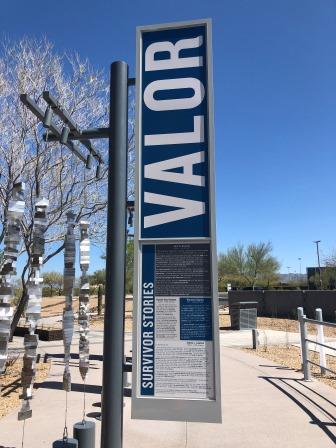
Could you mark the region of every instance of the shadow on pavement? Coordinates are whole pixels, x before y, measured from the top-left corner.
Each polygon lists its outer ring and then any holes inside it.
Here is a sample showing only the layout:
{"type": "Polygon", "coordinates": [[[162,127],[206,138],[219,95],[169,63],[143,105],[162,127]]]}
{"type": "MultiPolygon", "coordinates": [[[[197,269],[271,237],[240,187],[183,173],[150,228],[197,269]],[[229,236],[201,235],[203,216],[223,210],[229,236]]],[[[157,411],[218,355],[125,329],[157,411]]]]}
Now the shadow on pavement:
{"type": "Polygon", "coordinates": [[[91,413],[87,413],[86,416],[89,418],[93,418],[100,421],[101,419],[101,413],[99,412],[89,412],[91,413]]]}
{"type": "Polygon", "coordinates": [[[285,395],[291,400],[312,419],[310,423],[317,425],[336,445],[336,435],[327,427],[332,427],[336,426],[336,416],[327,410],[325,406],[328,404],[336,408],[336,405],[328,399],[311,388],[301,380],[290,378],[278,377],[260,376],[260,378],[266,381],[285,395]],[[325,415],[328,421],[324,422],[315,414],[316,411],[325,415]],[[302,401],[306,401],[306,404],[310,405],[314,410],[308,408],[302,401]],[[322,400],[324,404],[319,403],[313,398],[322,400]],[[300,390],[298,387],[303,387],[305,391],[300,390]],[[297,398],[293,395],[298,395],[298,398],[297,398]],[[311,397],[307,394],[313,395],[311,397]]]}
{"type": "Polygon", "coordinates": [[[289,367],[284,366],[280,365],[275,366],[273,365],[263,365],[261,364],[258,366],[263,367],[270,368],[274,368],[278,370],[294,370],[289,367]]]}
{"type": "MultiPolygon", "coordinates": [[[[46,389],[63,390],[63,384],[62,382],[54,381],[45,381],[38,387],[41,389],[46,389]]],[[[85,389],[85,393],[101,394],[102,387],[99,385],[92,385],[86,384],[85,389]]],[[[75,383],[71,383],[71,391],[76,392],[84,392],[84,386],[83,384],[75,383]]]]}
{"type": "MultiPolygon", "coordinates": [[[[91,362],[92,361],[103,361],[103,356],[101,355],[90,354],[89,358],[91,362]]],[[[48,358],[57,358],[64,359],[64,353],[54,354],[55,353],[50,353],[49,355],[48,353],[48,358]]],[[[79,357],[78,353],[71,353],[71,359],[79,359],[79,357]]]]}
{"type": "MultiPolygon", "coordinates": [[[[95,367],[94,364],[90,364],[89,367],[90,370],[100,370],[100,368],[99,367],[95,367]]],[[[65,365],[64,362],[58,361],[54,361],[53,364],[56,365],[63,366],[65,365]]],[[[78,367],[78,363],[70,362],[69,365],[71,367],[78,367]]]]}
{"type": "MultiPolygon", "coordinates": [[[[3,397],[7,396],[11,393],[15,391],[20,387],[21,387],[21,379],[19,378],[8,384],[2,387],[1,392],[2,390],[2,395],[3,397]]],[[[1,445],[0,448],[2,448],[1,445]]]]}

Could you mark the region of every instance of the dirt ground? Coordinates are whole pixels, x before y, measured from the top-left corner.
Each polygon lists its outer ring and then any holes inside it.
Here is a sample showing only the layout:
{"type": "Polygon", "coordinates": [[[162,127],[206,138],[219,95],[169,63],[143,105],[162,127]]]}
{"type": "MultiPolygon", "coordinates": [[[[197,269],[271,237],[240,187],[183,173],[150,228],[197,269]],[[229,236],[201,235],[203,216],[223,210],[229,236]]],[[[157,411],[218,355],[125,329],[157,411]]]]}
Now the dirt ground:
{"type": "MultiPolygon", "coordinates": [[[[298,321],[289,319],[281,318],[257,317],[257,325],[258,329],[269,329],[281,331],[294,332],[299,332],[298,321]]],[[[219,315],[219,325],[221,329],[225,330],[229,330],[231,327],[230,317],[227,311],[221,311],[219,315]]],[[[336,328],[324,327],[324,332],[325,336],[330,337],[336,337],[336,328]]],[[[307,328],[309,334],[313,335],[317,334],[317,326],[309,323],[307,328]]]]}
{"type": "MultiPolygon", "coordinates": [[[[43,298],[42,302],[42,306],[41,317],[48,317],[61,316],[63,312],[65,300],[65,296],[55,296],[53,297],[47,297],[43,298]]],[[[132,331],[132,316],[133,302],[130,297],[126,297],[125,310],[125,329],[128,333],[132,331]]],[[[98,330],[102,330],[104,323],[104,315],[100,316],[93,314],[90,319],[90,328],[98,330]]],[[[98,304],[98,300],[97,296],[90,296],[90,313],[97,313],[98,304]]],[[[78,297],[73,297],[73,308],[76,313],[78,311],[79,301],[78,297]]]]}
{"type": "MultiPolygon", "coordinates": [[[[125,307],[125,331],[127,332],[131,332],[132,330],[132,318],[133,302],[131,298],[126,298],[125,307]]],[[[97,316],[91,316],[90,321],[90,328],[98,330],[102,330],[104,326],[104,316],[99,316],[95,315],[97,316]]]]}
{"type": "MultiPolygon", "coordinates": [[[[41,317],[46,317],[61,316],[63,312],[65,301],[65,296],[54,296],[52,297],[44,297],[42,300],[42,304],[41,317]]],[[[90,296],[90,311],[93,312],[97,311],[98,301],[97,296],[90,296]]],[[[75,312],[78,311],[78,307],[79,305],[78,301],[78,297],[73,297],[73,307],[75,312]]]]}
{"type": "MultiPolygon", "coordinates": [[[[256,350],[248,348],[241,349],[247,352],[252,353],[294,370],[299,371],[301,370],[301,356],[299,347],[291,346],[269,346],[267,347],[260,347],[256,350]]],[[[325,383],[334,388],[336,388],[336,375],[329,373],[322,375],[319,367],[311,365],[311,370],[313,377],[325,383]]],[[[328,368],[336,372],[336,358],[332,356],[327,355],[326,363],[328,368]]],[[[310,360],[319,364],[319,354],[313,351],[309,351],[310,360]]]]}
{"type": "MultiPolygon", "coordinates": [[[[257,317],[257,325],[259,329],[269,329],[292,332],[298,332],[299,330],[297,320],[281,318],[257,317]]],[[[65,298],[63,296],[43,297],[41,317],[61,316],[63,311],[65,298]]],[[[132,318],[133,302],[131,297],[127,297],[125,307],[125,329],[128,333],[132,331],[132,318]]],[[[231,327],[230,317],[227,308],[219,312],[219,325],[221,330],[229,330],[231,327]]],[[[92,329],[103,330],[103,316],[92,315],[90,321],[90,325],[92,329]]],[[[90,312],[94,313],[97,312],[97,305],[98,301],[97,296],[92,296],[90,299],[90,312]]],[[[328,337],[336,337],[336,328],[324,327],[324,334],[328,337]]],[[[308,333],[314,336],[317,332],[315,325],[308,324],[308,333]]],[[[78,297],[73,298],[73,307],[76,312],[78,309],[78,297]]]]}
{"type": "MultiPolygon", "coordinates": [[[[21,401],[19,397],[22,393],[21,384],[21,380],[22,360],[18,360],[11,366],[7,367],[6,373],[0,376],[0,418],[2,418],[12,410],[19,407],[21,401]]],[[[36,365],[37,369],[37,373],[34,388],[38,388],[39,384],[43,382],[48,376],[50,368],[50,362],[45,363],[39,363],[36,365]]]]}

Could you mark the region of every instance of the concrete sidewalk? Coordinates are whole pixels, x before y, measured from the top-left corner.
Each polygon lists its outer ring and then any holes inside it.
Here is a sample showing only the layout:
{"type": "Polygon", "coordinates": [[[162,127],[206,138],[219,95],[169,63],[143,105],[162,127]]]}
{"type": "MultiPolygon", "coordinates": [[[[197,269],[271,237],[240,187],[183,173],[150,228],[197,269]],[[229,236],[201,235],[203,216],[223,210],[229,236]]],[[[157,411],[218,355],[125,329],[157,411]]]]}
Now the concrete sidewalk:
{"type": "MultiPolygon", "coordinates": [[[[267,448],[330,448],[335,446],[336,438],[336,391],[317,381],[308,383],[301,381],[302,375],[264,359],[242,351],[221,346],[223,424],[211,424],[130,420],[130,398],[125,398],[124,419],[124,448],[267,448]]],[[[62,437],[64,421],[65,392],[61,390],[63,367],[62,357],[63,347],[62,343],[58,341],[54,343],[41,343],[41,348],[54,356],[49,378],[35,393],[35,397],[32,403],[34,417],[26,422],[24,448],[38,448],[51,447],[54,440],[62,437]]],[[[91,367],[86,390],[86,417],[92,420],[100,408],[94,405],[100,401],[102,356],[102,335],[95,331],[91,347],[91,367]]],[[[73,423],[82,420],[83,404],[82,382],[78,373],[77,340],[72,346],[74,354],[72,365],[73,390],[68,396],[68,428],[71,436],[73,423]]],[[[17,410],[0,421],[0,447],[11,448],[21,448],[22,422],[16,422],[17,410]]],[[[96,448],[100,448],[100,423],[96,420],[96,448]]],[[[129,334],[126,339],[126,348],[129,352],[131,340],[129,334]]]]}

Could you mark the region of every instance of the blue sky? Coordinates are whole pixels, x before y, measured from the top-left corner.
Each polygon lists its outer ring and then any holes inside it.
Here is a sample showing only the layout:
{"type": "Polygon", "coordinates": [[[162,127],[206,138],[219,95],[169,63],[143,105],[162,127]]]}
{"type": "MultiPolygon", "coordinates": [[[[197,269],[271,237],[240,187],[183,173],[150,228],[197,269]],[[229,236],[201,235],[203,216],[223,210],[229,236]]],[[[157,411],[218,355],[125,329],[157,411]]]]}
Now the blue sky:
{"type": "MultiPolygon", "coordinates": [[[[302,257],[302,273],[305,266],[316,264],[315,239],[321,239],[322,258],[336,248],[335,166],[336,140],[336,2],[332,0],[209,0],[131,1],[123,2],[96,0],[44,2],[39,0],[23,1],[13,0],[2,4],[0,15],[0,30],[4,35],[14,39],[24,36],[45,36],[55,44],[56,50],[76,50],[94,65],[107,70],[112,60],[123,59],[129,63],[131,75],[135,75],[135,26],[209,17],[213,18],[214,80],[217,189],[217,216],[218,250],[223,251],[234,244],[271,240],[275,254],[282,264],[282,272],[287,272],[287,265],[299,273],[298,257],[302,257]]],[[[99,250],[94,249],[94,269],[104,265],[98,256],[99,250]]],[[[48,269],[62,269],[62,259],[58,258],[49,265],[48,269]]]]}

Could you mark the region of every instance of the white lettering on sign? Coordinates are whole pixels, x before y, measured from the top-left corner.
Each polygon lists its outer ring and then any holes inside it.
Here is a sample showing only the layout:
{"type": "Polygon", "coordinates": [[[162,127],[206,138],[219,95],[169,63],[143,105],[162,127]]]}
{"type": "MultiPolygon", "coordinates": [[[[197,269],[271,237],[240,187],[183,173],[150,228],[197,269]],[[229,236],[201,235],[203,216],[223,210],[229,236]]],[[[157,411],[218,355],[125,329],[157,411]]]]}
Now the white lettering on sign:
{"type": "Polygon", "coordinates": [[[205,158],[204,150],[199,152],[154,163],[146,165],[144,174],[146,178],[191,185],[204,186],[205,184],[205,177],[200,175],[193,174],[194,165],[204,162],[205,158]],[[182,172],[172,172],[168,170],[182,168],[182,172]]]}
{"type": "Polygon", "coordinates": [[[170,144],[181,144],[196,143],[200,143],[204,142],[204,115],[194,116],[193,119],[194,126],[194,130],[190,132],[186,132],[163,134],[159,134],[145,135],[144,140],[145,146],[165,145],[170,144]]]}
{"type": "Polygon", "coordinates": [[[144,92],[144,101],[147,107],[155,111],[177,110],[182,109],[189,109],[197,107],[202,101],[204,97],[204,87],[200,80],[193,78],[179,78],[177,79],[170,79],[153,81],[147,86],[144,92]],[[154,94],[159,91],[173,90],[177,91],[180,89],[193,89],[193,96],[171,99],[164,99],[158,100],[154,98],[154,94]]]}
{"type": "MultiPolygon", "coordinates": [[[[205,95],[204,85],[199,78],[182,76],[177,78],[174,74],[174,79],[162,79],[154,80],[147,85],[143,93],[143,101],[150,110],[160,113],[178,110],[189,110],[194,109],[202,103],[205,95]],[[169,96],[162,95],[169,92],[169,96]]],[[[203,66],[203,56],[186,56],[184,50],[199,48],[203,45],[203,36],[193,38],[180,40],[175,43],[167,41],[154,43],[148,46],[145,53],[145,71],[155,71],[175,69],[180,69],[203,66]]],[[[205,162],[205,151],[199,151],[194,153],[144,165],[144,178],[167,182],[171,182],[201,187],[205,187],[205,176],[194,174],[194,165],[205,162]],[[181,172],[171,172],[177,169],[181,172]]],[[[144,217],[144,228],[156,226],[205,214],[205,202],[150,192],[144,191],[144,203],[159,205],[165,207],[173,207],[176,209],[144,217]]],[[[191,110],[190,117],[193,121],[193,128],[186,132],[157,133],[144,135],[144,146],[180,145],[187,144],[199,144],[204,142],[204,115],[194,115],[191,110]]]]}
{"type": "Polygon", "coordinates": [[[161,70],[203,66],[203,59],[201,56],[189,57],[180,57],[179,53],[181,50],[200,47],[203,43],[203,36],[199,36],[195,38],[185,39],[180,40],[175,44],[168,41],[160,42],[156,42],[148,46],[145,55],[145,70],[148,71],[161,70]],[[155,55],[162,52],[169,53],[169,58],[159,60],[155,59],[155,55]]]}
{"type": "Polygon", "coordinates": [[[144,194],[144,202],[147,203],[178,208],[178,210],[174,210],[144,217],[144,227],[147,228],[172,222],[200,215],[205,214],[205,204],[204,202],[170,196],[146,192],[144,194]]]}

